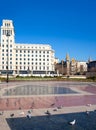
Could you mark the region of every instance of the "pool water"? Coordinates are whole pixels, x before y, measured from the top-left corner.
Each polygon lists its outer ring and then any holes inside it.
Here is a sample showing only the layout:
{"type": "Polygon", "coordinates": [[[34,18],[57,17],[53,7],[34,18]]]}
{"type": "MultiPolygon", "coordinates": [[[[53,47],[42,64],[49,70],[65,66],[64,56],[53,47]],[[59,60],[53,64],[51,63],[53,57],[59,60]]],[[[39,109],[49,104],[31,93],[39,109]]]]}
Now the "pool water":
{"type": "Polygon", "coordinates": [[[58,86],[54,87],[56,86],[46,86],[32,85],[24,85],[22,86],[16,87],[14,88],[6,89],[3,95],[5,96],[20,95],[45,95],[60,94],[73,94],[78,93],[70,88],[58,86]]]}

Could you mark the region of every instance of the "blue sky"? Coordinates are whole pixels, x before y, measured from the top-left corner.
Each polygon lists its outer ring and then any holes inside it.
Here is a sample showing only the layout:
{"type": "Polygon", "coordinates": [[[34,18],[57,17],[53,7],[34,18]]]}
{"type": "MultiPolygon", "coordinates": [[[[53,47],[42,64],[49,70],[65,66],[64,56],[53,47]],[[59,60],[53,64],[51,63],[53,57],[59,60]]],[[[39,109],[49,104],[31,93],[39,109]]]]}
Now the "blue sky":
{"type": "Polygon", "coordinates": [[[93,60],[96,60],[96,0],[1,0],[0,3],[0,27],[3,19],[9,19],[13,20],[14,23],[16,36],[15,35],[16,41],[16,43],[37,43],[50,44],[55,51],[55,56],[60,59],[64,59],[65,61],[66,53],[70,54],[70,58],[74,58],[73,57],[77,60],[82,61],[87,61],[90,56],[93,60]]]}

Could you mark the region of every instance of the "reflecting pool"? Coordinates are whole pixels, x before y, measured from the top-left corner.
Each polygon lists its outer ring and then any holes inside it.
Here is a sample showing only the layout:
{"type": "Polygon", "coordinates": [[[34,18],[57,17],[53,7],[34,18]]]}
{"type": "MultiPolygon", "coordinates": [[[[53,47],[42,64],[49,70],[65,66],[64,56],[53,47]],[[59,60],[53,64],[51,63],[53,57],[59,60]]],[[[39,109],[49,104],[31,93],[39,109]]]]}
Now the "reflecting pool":
{"type": "Polygon", "coordinates": [[[24,86],[20,86],[13,88],[6,89],[4,93],[2,94],[5,96],[9,96],[18,95],[16,96],[21,95],[44,95],[59,94],[73,94],[78,93],[70,88],[59,86],[54,87],[56,86],[45,86],[41,85],[43,86],[37,85],[22,85],[24,86]]]}

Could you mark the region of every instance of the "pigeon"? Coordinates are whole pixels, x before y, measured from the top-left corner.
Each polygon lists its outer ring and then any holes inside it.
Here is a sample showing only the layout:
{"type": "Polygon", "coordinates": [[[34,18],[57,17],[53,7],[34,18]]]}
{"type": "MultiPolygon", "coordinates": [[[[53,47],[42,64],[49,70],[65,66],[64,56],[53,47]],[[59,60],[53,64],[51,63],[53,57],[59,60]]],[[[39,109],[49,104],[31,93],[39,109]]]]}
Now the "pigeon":
{"type": "Polygon", "coordinates": [[[10,114],[11,117],[15,116],[14,115],[14,113],[10,114]]]}
{"type": "Polygon", "coordinates": [[[30,119],[31,119],[31,114],[27,114],[27,118],[30,119]]]}
{"type": "Polygon", "coordinates": [[[70,125],[75,125],[76,121],[75,118],[73,121],[69,122],[70,125]]]}
{"type": "Polygon", "coordinates": [[[86,114],[89,115],[89,111],[86,111],[86,114]]]}
{"type": "Polygon", "coordinates": [[[46,114],[49,116],[52,114],[47,110],[45,113],[46,114]]]}

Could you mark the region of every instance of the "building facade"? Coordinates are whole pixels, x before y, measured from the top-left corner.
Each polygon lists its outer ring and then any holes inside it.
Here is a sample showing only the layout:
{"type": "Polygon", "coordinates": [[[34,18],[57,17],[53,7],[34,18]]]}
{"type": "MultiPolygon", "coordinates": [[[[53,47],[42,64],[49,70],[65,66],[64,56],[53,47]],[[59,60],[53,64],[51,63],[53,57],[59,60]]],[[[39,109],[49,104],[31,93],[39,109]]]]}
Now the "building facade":
{"type": "Polygon", "coordinates": [[[87,66],[88,68],[87,77],[96,77],[96,61],[88,61],[87,65],[88,64],[88,66],[87,66]]]}
{"type": "Polygon", "coordinates": [[[68,76],[73,75],[81,75],[86,74],[87,70],[87,63],[83,61],[78,61],[73,58],[70,60],[70,58],[68,54],[67,53],[65,60],[66,61],[62,60],[59,64],[58,62],[55,66],[55,72],[56,70],[59,74],[60,75],[64,75],[68,76]]]}
{"type": "Polygon", "coordinates": [[[48,44],[29,44],[15,43],[15,34],[14,30],[13,21],[11,20],[3,20],[1,28],[0,41],[0,74],[3,75],[7,73],[13,75],[20,75],[24,76],[28,75],[37,76],[49,76],[54,73],[54,67],[55,55],[54,51],[50,45],[48,44]]]}

